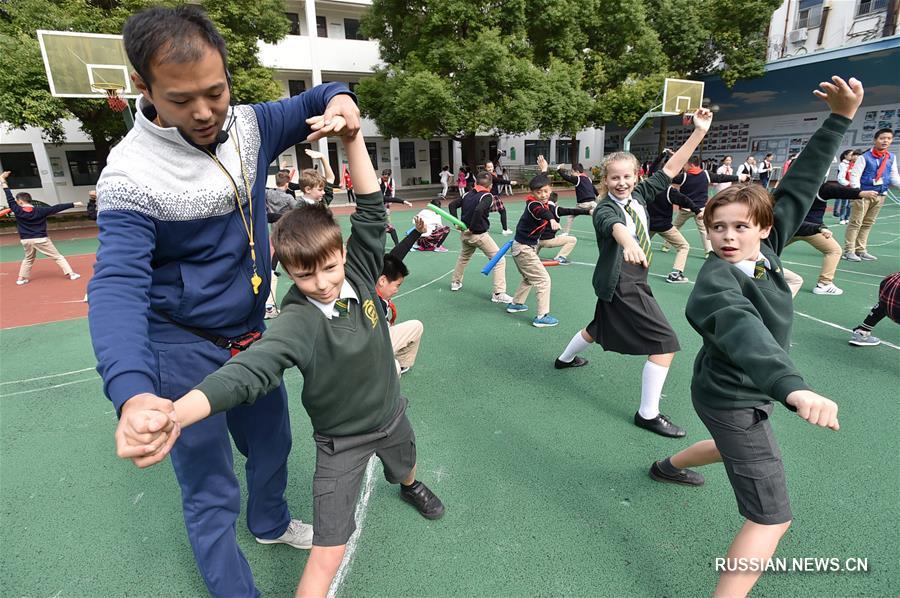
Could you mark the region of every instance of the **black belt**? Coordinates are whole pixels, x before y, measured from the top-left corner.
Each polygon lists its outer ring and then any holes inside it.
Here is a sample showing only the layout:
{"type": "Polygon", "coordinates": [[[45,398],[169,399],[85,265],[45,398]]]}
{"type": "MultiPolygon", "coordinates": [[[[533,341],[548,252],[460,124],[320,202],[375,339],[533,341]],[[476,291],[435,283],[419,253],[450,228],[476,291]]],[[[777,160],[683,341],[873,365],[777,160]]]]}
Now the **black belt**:
{"type": "Polygon", "coordinates": [[[181,329],[210,342],[223,349],[231,350],[233,355],[248,348],[252,343],[261,338],[262,332],[253,330],[233,338],[229,338],[221,336],[207,330],[202,329],[183,324],[174,320],[168,313],[160,310],[154,310],[168,321],[181,329]]]}

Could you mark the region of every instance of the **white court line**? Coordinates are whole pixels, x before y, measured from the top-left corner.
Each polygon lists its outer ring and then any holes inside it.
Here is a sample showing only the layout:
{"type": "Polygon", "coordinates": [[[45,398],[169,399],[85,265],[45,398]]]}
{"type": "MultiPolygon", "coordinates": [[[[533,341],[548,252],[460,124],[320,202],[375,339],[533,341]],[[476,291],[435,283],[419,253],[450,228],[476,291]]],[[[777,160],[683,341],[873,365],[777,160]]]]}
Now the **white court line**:
{"type": "Polygon", "coordinates": [[[355,510],[355,516],[356,529],[347,542],[344,556],[327,594],[327,598],[334,598],[348,573],[355,553],[366,516],[368,504],[374,489],[374,483],[375,455],[373,454],[368,462],[365,474],[364,490],[355,510]]]}
{"type": "Polygon", "coordinates": [[[403,293],[396,295],[393,299],[398,299],[401,297],[408,295],[412,293],[428,286],[452,274],[453,270],[451,270],[430,281],[403,293]]]}
{"type": "Polygon", "coordinates": [[[13,384],[23,383],[68,375],[70,374],[81,373],[96,369],[91,367],[81,369],[67,372],[23,379],[4,382],[0,382],[0,386],[4,385],[13,384]]]}
{"type": "MultiPolygon", "coordinates": [[[[806,318],[821,324],[847,332],[852,334],[853,330],[828,321],[817,318],[795,310],[795,314],[806,318]]],[[[889,342],[882,340],[880,343],[896,350],[900,350],[900,346],[895,345],[889,342]]]]}
{"type": "Polygon", "coordinates": [[[22,391],[6,394],[0,394],[0,398],[6,398],[14,396],[44,391],[80,383],[99,380],[99,377],[93,377],[91,378],[86,378],[41,388],[22,391]]]}

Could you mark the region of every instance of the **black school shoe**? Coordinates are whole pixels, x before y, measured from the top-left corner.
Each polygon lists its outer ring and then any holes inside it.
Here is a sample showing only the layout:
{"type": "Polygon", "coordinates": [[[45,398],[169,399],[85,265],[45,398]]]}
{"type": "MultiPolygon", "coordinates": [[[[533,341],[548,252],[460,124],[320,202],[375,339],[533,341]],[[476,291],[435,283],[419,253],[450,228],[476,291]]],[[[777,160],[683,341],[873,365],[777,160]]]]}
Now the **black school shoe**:
{"type": "Polygon", "coordinates": [[[557,358],[555,361],[554,366],[557,369],[573,368],[577,367],[581,367],[588,364],[588,360],[585,359],[579,356],[575,356],[571,362],[564,362],[557,358]]]}
{"type": "Polygon", "coordinates": [[[428,519],[439,519],[444,513],[444,506],[438,497],[425,485],[419,481],[415,481],[413,485],[407,489],[401,484],[400,495],[402,499],[415,507],[420,513],[424,517],[428,519]]]}
{"type": "Polygon", "coordinates": [[[659,482],[680,484],[692,486],[700,486],[704,484],[705,480],[702,475],[689,469],[681,469],[676,474],[670,475],[662,471],[659,466],[659,462],[654,462],[649,471],[650,477],[659,482]]]}
{"type": "Polygon", "coordinates": [[[667,416],[660,414],[654,418],[650,419],[643,419],[637,411],[634,416],[634,421],[635,425],[665,437],[680,438],[686,436],[686,432],[678,426],[673,424],[667,416]]]}

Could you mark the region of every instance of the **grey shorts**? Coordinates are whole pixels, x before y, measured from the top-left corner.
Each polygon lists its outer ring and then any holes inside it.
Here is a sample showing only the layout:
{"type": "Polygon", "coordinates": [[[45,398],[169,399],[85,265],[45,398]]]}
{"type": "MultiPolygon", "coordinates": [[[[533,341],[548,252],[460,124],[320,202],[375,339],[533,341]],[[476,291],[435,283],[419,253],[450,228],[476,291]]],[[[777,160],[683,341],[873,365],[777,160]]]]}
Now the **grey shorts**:
{"type": "Polygon", "coordinates": [[[793,518],[787,493],[785,475],[779,447],[773,434],[769,418],[773,409],[772,402],[764,406],[729,410],[714,409],[694,400],[694,408],[712,436],[721,455],[742,516],[753,522],[766,525],[786,523],[793,518]]]}
{"type": "Polygon", "coordinates": [[[415,434],[405,414],[407,400],[401,396],[399,409],[390,421],[378,430],[361,435],[332,437],[317,433],[313,434],[316,445],[316,466],[313,482],[314,510],[314,529],[313,546],[338,546],[346,544],[355,529],[354,515],[359,496],[361,483],[370,457],[374,454],[382,461],[386,480],[393,485],[407,478],[416,463],[415,434]]]}

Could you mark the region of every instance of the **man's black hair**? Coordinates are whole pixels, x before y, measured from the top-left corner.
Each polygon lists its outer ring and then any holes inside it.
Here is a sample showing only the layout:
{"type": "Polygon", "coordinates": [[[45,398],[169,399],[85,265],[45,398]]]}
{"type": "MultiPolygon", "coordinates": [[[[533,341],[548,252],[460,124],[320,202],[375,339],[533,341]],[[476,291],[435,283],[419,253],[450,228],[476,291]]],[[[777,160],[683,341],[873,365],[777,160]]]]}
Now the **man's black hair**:
{"type": "Polygon", "coordinates": [[[404,278],[409,275],[409,270],[401,259],[391,254],[384,254],[382,273],[389,282],[394,282],[402,277],[404,278]]]}
{"type": "Polygon", "coordinates": [[[123,29],[123,41],[130,62],[149,90],[152,84],[151,63],[185,63],[199,60],[210,47],[219,52],[230,86],[230,75],[227,68],[227,51],[224,39],[202,9],[197,6],[188,4],[173,8],[155,7],[136,13],[127,20],[123,29]]]}
{"type": "Polygon", "coordinates": [[[584,169],[583,164],[579,163],[575,163],[574,165],[573,163],[573,170],[576,172],[580,173],[584,173],[584,169]]]}
{"type": "Polygon", "coordinates": [[[699,166],[701,162],[700,157],[696,155],[689,157],[689,164],[690,164],[694,166],[699,166]]]}
{"type": "Polygon", "coordinates": [[[877,138],[881,135],[885,133],[889,133],[893,135],[893,130],[890,128],[881,128],[875,132],[874,137],[873,135],[873,140],[877,140],[877,138]]]}
{"type": "Polygon", "coordinates": [[[551,185],[551,180],[545,173],[541,173],[532,178],[529,184],[529,188],[533,191],[541,188],[547,186],[551,185]]]}

